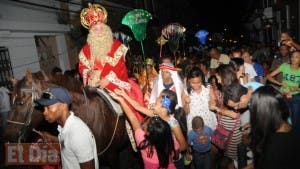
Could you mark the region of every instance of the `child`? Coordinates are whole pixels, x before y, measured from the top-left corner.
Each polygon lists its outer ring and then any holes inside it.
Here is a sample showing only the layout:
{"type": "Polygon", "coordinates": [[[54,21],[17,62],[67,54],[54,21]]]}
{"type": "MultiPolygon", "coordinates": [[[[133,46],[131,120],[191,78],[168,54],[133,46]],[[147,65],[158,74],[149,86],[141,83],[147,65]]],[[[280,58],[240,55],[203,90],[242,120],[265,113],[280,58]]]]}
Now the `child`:
{"type": "Polygon", "coordinates": [[[210,154],[211,146],[210,137],[211,139],[212,131],[210,127],[205,126],[203,120],[200,116],[197,116],[193,118],[192,122],[192,126],[193,130],[189,133],[188,138],[188,142],[190,146],[191,144],[193,151],[193,162],[195,166],[195,169],[210,169],[211,162],[211,158],[210,154]]]}

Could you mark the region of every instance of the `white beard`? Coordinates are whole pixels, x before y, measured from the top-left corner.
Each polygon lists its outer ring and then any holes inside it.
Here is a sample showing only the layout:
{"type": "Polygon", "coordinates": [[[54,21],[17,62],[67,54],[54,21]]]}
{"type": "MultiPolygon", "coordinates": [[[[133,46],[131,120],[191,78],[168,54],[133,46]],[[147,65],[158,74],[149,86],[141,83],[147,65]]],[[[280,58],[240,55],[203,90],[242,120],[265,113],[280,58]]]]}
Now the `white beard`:
{"type": "Polygon", "coordinates": [[[103,63],[104,63],[106,57],[110,51],[113,43],[113,38],[111,29],[106,25],[105,24],[101,24],[102,30],[102,36],[100,36],[96,35],[96,33],[93,29],[93,27],[90,31],[87,38],[87,42],[89,45],[91,54],[91,58],[93,58],[96,60],[100,60],[102,64],[103,63]]]}

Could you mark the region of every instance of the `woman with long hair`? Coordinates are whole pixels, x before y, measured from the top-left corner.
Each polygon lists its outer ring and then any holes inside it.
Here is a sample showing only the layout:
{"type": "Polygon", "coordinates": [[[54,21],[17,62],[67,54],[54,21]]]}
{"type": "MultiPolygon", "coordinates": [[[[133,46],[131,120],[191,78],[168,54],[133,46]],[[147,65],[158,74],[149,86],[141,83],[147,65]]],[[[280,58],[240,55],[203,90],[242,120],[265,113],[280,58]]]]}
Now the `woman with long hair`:
{"type": "Polygon", "coordinates": [[[216,77],[219,84],[221,84],[222,88],[221,94],[222,96],[222,105],[216,107],[212,106],[211,107],[212,110],[216,110],[219,113],[226,116],[230,117],[234,119],[237,118],[237,113],[234,111],[238,109],[245,108],[247,105],[249,100],[248,97],[248,93],[245,93],[245,88],[241,85],[239,83],[236,72],[231,65],[220,65],[216,70],[216,77]],[[247,102],[246,106],[242,106],[241,103],[245,103],[243,102],[247,102]],[[234,93],[232,93],[237,95],[233,96],[231,92],[235,92],[234,93]],[[235,89],[239,90],[238,92],[234,91],[235,89]]]}
{"type": "Polygon", "coordinates": [[[179,144],[179,151],[183,151],[186,150],[187,146],[186,135],[186,120],[181,116],[185,116],[184,115],[183,109],[181,112],[181,108],[175,110],[175,108],[177,104],[177,97],[176,93],[171,90],[167,89],[164,89],[160,94],[156,101],[156,102],[155,106],[151,109],[149,109],[141,105],[137,102],[129,97],[124,90],[115,90],[116,94],[122,96],[125,100],[127,102],[138,111],[145,115],[149,117],[152,117],[153,115],[157,115],[164,120],[170,125],[172,132],[175,136],[175,137],[179,144]],[[168,105],[168,109],[161,109],[161,105],[163,100],[163,98],[169,98],[172,102],[168,105]]]}
{"type": "MultiPolygon", "coordinates": [[[[138,120],[133,112],[126,103],[126,101],[121,97],[113,93],[112,97],[119,101],[127,117],[128,118],[135,133],[135,139],[137,143],[138,148],[141,152],[144,163],[144,169],[176,169],[173,159],[177,159],[177,151],[179,147],[178,143],[175,138],[172,134],[171,128],[169,123],[157,115],[150,117],[146,124],[142,126],[138,120]]],[[[166,95],[161,98],[161,101],[156,104],[155,109],[156,113],[167,112],[172,111],[171,107],[175,108],[176,102],[176,97],[169,97],[166,95]]]]}
{"type": "Polygon", "coordinates": [[[218,80],[222,85],[222,90],[221,92],[223,96],[223,105],[222,105],[216,109],[221,114],[218,117],[218,123],[224,127],[224,128],[229,130],[233,130],[233,134],[225,150],[225,156],[229,157],[234,160],[238,160],[238,146],[242,140],[242,131],[241,133],[240,128],[248,125],[250,120],[249,113],[246,113],[248,103],[250,99],[250,95],[247,88],[240,84],[239,78],[242,78],[244,70],[243,69],[243,61],[241,58],[240,62],[236,61],[240,58],[236,58],[231,60],[229,65],[221,65],[217,68],[216,72],[216,76],[218,80]]]}
{"type": "Polygon", "coordinates": [[[270,86],[265,86],[260,88],[254,92],[251,98],[250,105],[250,110],[251,134],[250,132],[251,144],[252,150],[254,154],[254,169],[292,169],[299,168],[299,162],[300,158],[299,154],[300,150],[300,137],[294,131],[291,127],[287,122],[287,119],[289,115],[289,108],[285,98],[281,93],[274,88],[270,86]]]}

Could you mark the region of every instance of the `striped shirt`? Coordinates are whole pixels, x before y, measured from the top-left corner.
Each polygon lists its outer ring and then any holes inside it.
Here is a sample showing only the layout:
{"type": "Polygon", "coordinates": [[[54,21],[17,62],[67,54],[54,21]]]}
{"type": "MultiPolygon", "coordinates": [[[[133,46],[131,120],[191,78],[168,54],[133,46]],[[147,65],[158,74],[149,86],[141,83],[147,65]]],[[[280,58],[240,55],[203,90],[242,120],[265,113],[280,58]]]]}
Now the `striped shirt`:
{"type": "Polygon", "coordinates": [[[237,160],[237,156],[238,144],[240,144],[242,139],[242,134],[240,130],[239,129],[241,125],[239,117],[238,119],[234,119],[230,117],[224,116],[221,115],[219,121],[220,119],[219,124],[220,124],[226,129],[232,131],[237,121],[237,126],[236,126],[232,136],[231,139],[230,139],[226,149],[225,150],[225,156],[226,156],[234,160],[237,160]]]}

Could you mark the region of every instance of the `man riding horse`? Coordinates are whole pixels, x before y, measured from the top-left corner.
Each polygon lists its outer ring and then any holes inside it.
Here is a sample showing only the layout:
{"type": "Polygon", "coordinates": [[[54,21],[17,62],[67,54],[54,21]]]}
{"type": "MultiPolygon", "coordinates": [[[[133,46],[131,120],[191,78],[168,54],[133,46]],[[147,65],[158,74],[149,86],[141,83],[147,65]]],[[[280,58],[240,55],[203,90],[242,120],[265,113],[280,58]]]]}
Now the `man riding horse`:
{"type": "MultiPolygon", "coordinates": [[[[107,13],[106,9],[102,6],[98,4],[89,4],[89,8],[84,8],[81,12],[81,23],[85,28],[89,29],[89,33],[87,39],[87,43],[84,45],[79,54],[79,72],[83,78],[84,84],[92,87],[96,87],[102,89],[104,88],[109,91],[113,91],[118,88],[121,88],[125,90],[129,96],[143,105],[143,97],[141,89],[139,87],[135,82],[128,78],[127,70],[125,62],[125,56],[127,52],[128,48],[120,42],[113,39],[113,35],[110,27],[106,25],[107,17],[107,13]]],[[[139,120],[142,120],[142,116],[137,112],[135,112],[139,120]]]]}

